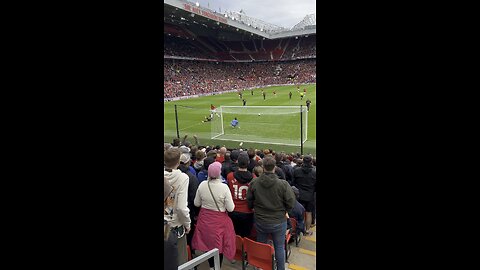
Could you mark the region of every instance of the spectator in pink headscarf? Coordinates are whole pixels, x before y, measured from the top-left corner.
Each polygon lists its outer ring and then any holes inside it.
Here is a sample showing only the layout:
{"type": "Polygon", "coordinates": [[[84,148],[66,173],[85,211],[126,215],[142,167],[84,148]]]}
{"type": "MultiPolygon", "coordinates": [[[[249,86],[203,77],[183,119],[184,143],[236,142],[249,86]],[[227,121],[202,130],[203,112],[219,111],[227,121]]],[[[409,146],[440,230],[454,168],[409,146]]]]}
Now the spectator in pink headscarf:
{"type": "MultiPolygon", "coordinates": [[[[233,260],[236,251],[235,234],[233,224],[226,211],[232,212],[235,207],[230,191],[228,186],[222,183],[221,174],[221,163],[215,162],[208,166],[208,178],[199,185],[194,202],[194,205],[201,208],[196,227],[192,241],[192,248],[196,250],[205,251],[205,252],[215,248],[219,249],[220,257],[220,266],[222,263],[224,254],[228,260],[233,260]]],[[[214,261],[212,257],[208,260],[211,270],[214,266],[214,261]]]]}

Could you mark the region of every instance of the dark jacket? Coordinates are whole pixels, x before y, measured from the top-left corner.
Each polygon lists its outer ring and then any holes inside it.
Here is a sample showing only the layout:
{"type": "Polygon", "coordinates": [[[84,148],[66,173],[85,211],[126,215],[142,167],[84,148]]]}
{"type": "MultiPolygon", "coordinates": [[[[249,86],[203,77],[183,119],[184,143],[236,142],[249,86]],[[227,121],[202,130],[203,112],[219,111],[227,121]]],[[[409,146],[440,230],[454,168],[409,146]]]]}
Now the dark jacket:
{"type": "Polygon", "coordinates": [[[253,174],[251,172],[245,171],[247,172],[243,171],[235,170],[237,171],[233,172],[233,176],[236,180],[237,181],[242,184],[246,184],[250,182],[253,178],[253,174]]]}
{"type": "Polygon", "coordinates": [[[275,173],[269,173],[267,172],[251,181],[247,194],[248,207],[254,210],[254,214],[256,222],[267,224],[278,224],[286,221],[286,217],[285,214],[294,207],[295,201],[295,196],[291,187],[285,180],[280,180],[275,173]]]}
{"type": "Polygon", "coordinates": [[[227,161],[222,164],[221,173],[222,177],[225,179],[226,179],[228,174],[237,170],[238,166],[238,164],[231,161],[229,162],[227,161]]]}
{"type": "Polygon", "coordinates": [[[247,169],[249,172],[253,172],[254,167],[257,165],[257,161],[254,159],[250,159],[249,162],[247,169]]]}
{"type": "Polygon", "coordinates": [[[190,208],[190,216],[193,223],[197,216],[198,216],[200,208],[194,205],[194,201],[199,184],[197,177],[193,174],[191,173],[190,169],[185,167],[185,166],[180,165],[179,168],[183,173],[187,174],[189,178],[188,195],[187,199],[188,205],[189,210],[190,208]]]}
{"type": "Polygon", "coordinates": [[[285,181],[286,179],[288,183],[291,184],[293,180],[293,167],[285,162],[280,162],[282,163],[277,163],[277,165],[280,169],[281,168],[285,175],[285,181]]]}
{"type": "Polygon", "coordinates": [[[279,179],[287,180],[286,179],[286,178],[285,174],[283,170],[277,166],[275,168],[275,172],[279,179]]]}
{"type": "Polygon", "coordinates": [[[316,190],[316,170],[311,165],[309,166],[302,165],[301,167],[297,167],[294,169],[292,186],[298,187],[299,191],[299,200],[304,201],[313,201],[314,197],[314,193],[316,190]]]}
{"type": "Polygon", "coordinates": [[[295,201],[295,205],[293,209],[288,212],[290,218],[295,218],[297,221],[297,232],[300,232],[305,233],[305,225],[304,216],[305,208],[297,201],[295,201]]]}

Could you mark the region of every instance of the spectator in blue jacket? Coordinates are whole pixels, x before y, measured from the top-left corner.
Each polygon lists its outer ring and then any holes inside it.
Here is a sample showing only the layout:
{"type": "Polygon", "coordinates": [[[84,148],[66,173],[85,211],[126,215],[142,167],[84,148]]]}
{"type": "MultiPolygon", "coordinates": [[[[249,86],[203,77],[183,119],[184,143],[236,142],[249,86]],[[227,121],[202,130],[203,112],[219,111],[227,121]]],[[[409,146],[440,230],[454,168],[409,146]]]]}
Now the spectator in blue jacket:
{"type": "Polygon", "coordinates": [[[305,223],[304,218],[305,208],[298,202],[299,196],[299,191],[295,186],[291,186],[296,198],[294,208],[288,212],[290,218],[294,218],[297,222],[297,234],[301,233],[305,234],[305,223]]]}

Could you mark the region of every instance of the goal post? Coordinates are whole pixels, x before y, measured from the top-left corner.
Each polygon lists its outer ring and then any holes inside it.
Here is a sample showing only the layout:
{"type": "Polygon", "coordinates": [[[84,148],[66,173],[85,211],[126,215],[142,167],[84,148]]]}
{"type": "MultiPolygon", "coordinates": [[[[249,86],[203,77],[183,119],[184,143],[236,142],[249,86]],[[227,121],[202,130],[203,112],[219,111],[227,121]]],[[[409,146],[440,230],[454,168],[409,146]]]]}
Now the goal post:
{"type": "Polygon", "coordinates": [[[217,110],[218,115],[213,116],[211,128],[211,139],[258,143],[273,144],[295,146],[302,146],[307,139],[308,127],[307,109],[306,106],[220,106],[217,110]],[[239,123],[237,127],[231,127],[231,121],[237,117],[239,123]]]}

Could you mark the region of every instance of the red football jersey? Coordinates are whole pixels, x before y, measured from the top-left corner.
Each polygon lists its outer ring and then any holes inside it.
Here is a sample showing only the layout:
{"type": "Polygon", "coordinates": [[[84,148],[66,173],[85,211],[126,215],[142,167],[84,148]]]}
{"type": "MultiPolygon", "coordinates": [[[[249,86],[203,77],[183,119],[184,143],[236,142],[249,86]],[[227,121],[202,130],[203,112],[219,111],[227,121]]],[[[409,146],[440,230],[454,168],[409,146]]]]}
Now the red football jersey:
{"type": "Polygon", "coordinates": [[[223,163],[225,159],[224,156],[217,156],[216,159],[217,162],[223,163]]]}
{"type": "MultiPolygon", "coordinates": [[[[234,177],[234,172],[230,172],[227,176],[228,185],[230,189],[235,206],[234,211],[236,212],[249,213],[253,213],[253,211],[252,210],[248,208],[248,204],[246,198],[247,190],[248,192],[249,183],[245,184],[243,184],[237,181],[234,177]]],[[[256,177],[253,173],[253,178],[257,178],[256,177]]]]}

